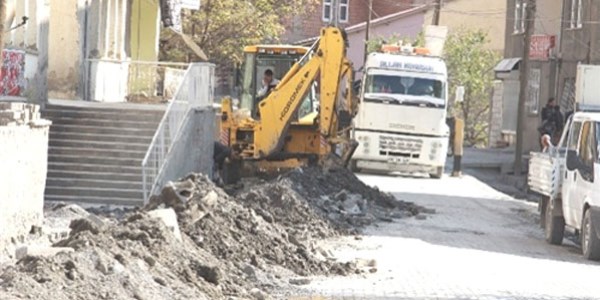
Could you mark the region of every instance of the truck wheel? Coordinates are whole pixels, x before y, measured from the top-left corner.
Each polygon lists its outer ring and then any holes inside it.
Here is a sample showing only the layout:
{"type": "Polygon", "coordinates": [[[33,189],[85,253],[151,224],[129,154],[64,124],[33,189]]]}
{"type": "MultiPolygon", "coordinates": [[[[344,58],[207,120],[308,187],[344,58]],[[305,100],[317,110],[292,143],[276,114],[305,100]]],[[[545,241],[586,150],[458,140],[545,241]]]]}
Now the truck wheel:
{"type": "Polygon", "coordinates": [[[444,171],[444,167],[442,166],[437,168],[435,173],[431,173],[429,174],[431,178],[436,179],[441,179],[443,175],[444,171]]]}
{"type": "Polygon", "coordinates": [[[592,222],[590,209],[587,209],[584,215],[581,231],[581,244],[583,252],[584,257],[589,260],[600,260],[600,239],[599,239],[593,223],[592,222]]]}
{"type": "Polygon", "coordinates": [[[561,245],[564,236],[565,222],[563,216],[553,216],[554,205],[554,201],[549,200],[546,206],[544,219],[545,221],[544,229],[545,233],[545,238],[547,242],[554,245],[561,245]]]}

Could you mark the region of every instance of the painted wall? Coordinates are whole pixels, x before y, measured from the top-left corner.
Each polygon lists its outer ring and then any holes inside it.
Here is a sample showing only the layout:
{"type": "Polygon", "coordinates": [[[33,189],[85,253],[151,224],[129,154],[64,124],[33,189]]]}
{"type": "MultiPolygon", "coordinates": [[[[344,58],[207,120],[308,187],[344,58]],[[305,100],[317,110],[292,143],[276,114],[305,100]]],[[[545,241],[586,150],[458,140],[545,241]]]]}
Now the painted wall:
{"type": "MultiPolygon", "coordinates": [[[[500,51],[504,50],[507,1],[501,0],[445,0],[441,12],[440,25],[448,26],[450,31],[456,30],[462,27],[469,28],[479,28],[488,32],[488,36],[491,42],[488,47],[491,49],[500,51]]],[[[434,11],[433,9],[429,9],[425,17],[425,24],[432,24],[434,11]]]]}
{"type": "Polygon", "coordinates": [[[80,25],[78,15],[78,0],[65,0],[61,1],[54,1],[50,7],[49,49],[48,80],[49,98],[74,99],[78,98],[77,91],[78,91],[81,59],[80,53],[81,45],[80,25]]]}
{"type": "Polygon", "coordinates": [[[160,26],[159,19],[160,13],[158,3],[144,0],[133,0],[131,6],[130,15],[130,54],[132,60],[151,61],[158,61],[158,49],[159,27],[160,26]]]}
{"type": "MultiPolygon", "coordinates": [[[[402,18],[385,23],[376,24],[371,27],[371,38],[379,36],[384,37],[388,37],[395,35],[414,38],[421,32],[425,15],[422,11],[402,18]]],[[[349,44],[348,55],[349,59],[353,62],[355,71],[359,69],[363,66],[364,54],[365,29],[363,28],[354,32],[349,30],[348,34],[349,44]]]]}

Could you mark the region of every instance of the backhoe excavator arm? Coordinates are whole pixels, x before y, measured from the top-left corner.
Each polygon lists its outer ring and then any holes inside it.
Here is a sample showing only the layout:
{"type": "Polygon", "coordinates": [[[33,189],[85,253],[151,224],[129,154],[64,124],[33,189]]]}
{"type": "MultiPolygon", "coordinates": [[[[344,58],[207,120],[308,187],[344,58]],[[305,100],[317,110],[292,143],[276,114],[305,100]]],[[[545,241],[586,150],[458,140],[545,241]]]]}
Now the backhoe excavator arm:
{"type": "Polygon", "coordinates": [[[344,34],[340,29],[332,27],[322,29],[318,45],[312,52],[312,56],[302,66],[298,63],[290,70],[270,95],[259,104],[259,108],[261,119],[254,127],[254,158],[266,158],[282,147],[289,127],[295,114],[315,79],[320,73],[320,100],[319,125],[321,133],[324,137],[328,137],[337,130],[336,125],[336,104],[340,87],[340,82],[344,73],[348,71],[350,64],[346,59],[346,42],[344,34]]]}

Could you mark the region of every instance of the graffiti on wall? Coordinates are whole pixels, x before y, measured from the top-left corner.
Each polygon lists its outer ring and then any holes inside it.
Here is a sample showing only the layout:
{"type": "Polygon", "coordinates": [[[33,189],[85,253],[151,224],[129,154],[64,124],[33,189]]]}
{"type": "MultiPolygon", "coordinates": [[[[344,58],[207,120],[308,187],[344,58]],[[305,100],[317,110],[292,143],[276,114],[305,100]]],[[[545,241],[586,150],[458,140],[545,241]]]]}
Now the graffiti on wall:
{"type": "Polygon", "coordinates": [[[25,51],[4,49],[2,52],[2,66],[0,70],[0,95],[5,96],[22,96],[25,89],[25,51]]]}

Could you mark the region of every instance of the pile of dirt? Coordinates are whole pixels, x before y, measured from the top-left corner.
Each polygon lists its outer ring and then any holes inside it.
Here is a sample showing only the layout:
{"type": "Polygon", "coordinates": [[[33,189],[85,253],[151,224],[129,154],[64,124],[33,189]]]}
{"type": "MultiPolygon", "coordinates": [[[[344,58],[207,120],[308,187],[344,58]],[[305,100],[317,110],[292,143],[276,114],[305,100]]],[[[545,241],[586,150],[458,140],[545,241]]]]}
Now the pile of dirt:
{"type": "MultiPolygon", "coordinates": [[[[334,274],[343,275],[356,271],[352,264],[336,262],[315,246],[312,233],[316,232],[321,237],[331,236],[333,232],[319,216],[310,212],[309,207],[300,200],[294,200],[294,194],[277,193],[277,188],[270,190],[272,199],[278,199],[280,204],[268,206],[262,209],[256,205],[260,197],[246,199],[242,196],[232,197],[216,186],[204,175],[191,174],[182,181],[165,187],[159,196],[152,198],[146,209],[150,210],[164,206],[173,208],[177,214],[181,231],[191,238],[199,247],[211,253],[218,258],[232,263],[235,268],[242,270],[250,267],[265,271],[281,267],[303,276],[314,274],[334,274]],[[300,210],[305,218],[294,217],[300,210]],[[286,222],[279,222],[284,215],[286,222]]],[[[264,188],[269,189],[268,183],[264,188]]]]}
{"type": "Polygon", "coordinates": [[[47,258],[26,256],[14,266],[0,272],[0,292],[8,298],[59,299],[220,299],[235,297],[247,299],[266,299],[264,291],[272,291],[306,279],[285,281],[284,278],[313,275],[344,275],[368,271],[352,262],[339,262],[327,251],[318,246],[317,240],[355,231],[374,222],[418,214],[419,208],[411,204],[398,201],[391,196],[366,186],[347,169],[333,169],[327,172],[312,168],[296,169],[273,180],[249,186],[232,196],[215,186],[209,178],[200,174],[192,174],[176,182],[168,183],[158,195],[152,198],[147,206],[137,211],[121,211],[117,214],[98,212],[106,218],[68,208],[69,217],[72,212],[81,214],[82,218],[73,220],[70,225],[71,231],[67,238],[58,242],[54,246],[73,248],[73,252],[63,253],[47,258]],[[149,211],[171,207],[176,213],[181,239],[159,220],[150,217],[149,211]]]}
{"type": "Polygon", "coordinates": [[[422,208],[412,203],[397,200],[392,195],[380,191],[365,184],[346,168],[332,168],[325,172],[317,167],[295,169],[266,183],[258,184],[249,184],[247,188],[236,193],[236,198],[240,201],[253,208],[258,212],[265,211],[289,228],[305,229],[315,238],[329,237],[338,233],[357,233],[365,226],[373,224],[378,221],[390,222],[394,219],[418,215],[422,208]]]}
{"type": "Polygon", "coordinates": [[[27,256],[19,261],[16,265],[5,270],[0,277],[0,286],[5,299],[166,299],[220,299],[229,294],[245,295],[245,290],[233,272],[207,252],[197,247],[188,238],[180,242],[158,219],[152,219],[144,214],[133,214],[121,223],[101,226],[86,219],[76,219],[71,223],[72,230],[69,237],[54,246],[74,248],[73,253],[61,253],[49,258],[27,256]]]}

